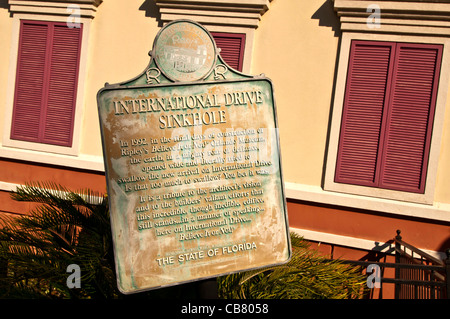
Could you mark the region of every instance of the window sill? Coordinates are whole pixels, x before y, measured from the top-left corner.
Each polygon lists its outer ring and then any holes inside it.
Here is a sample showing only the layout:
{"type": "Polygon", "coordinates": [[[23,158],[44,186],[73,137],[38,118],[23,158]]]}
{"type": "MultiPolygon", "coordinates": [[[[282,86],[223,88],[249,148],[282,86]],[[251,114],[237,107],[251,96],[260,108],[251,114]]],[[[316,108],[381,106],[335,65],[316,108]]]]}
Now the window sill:
{"type": "Polygon", "coordinates": [[[18,148],[2,145],[0,145],[0,157],[10,159],[26,161],[37,163],[60,166],[77,169],[91,170],[97,172],[104,172],[104,166],[103,157],[99,156],[80,154],[81,155],[69,154],[64,154],[52,153],[48,148],[46,151],[25,149],[18,148]]]}
{"type": "Polygon", "coordinates": [[[431,204],[424,204],[388,199],[342,193],[333,191],[325,190],[318,186],[312,186],[295,183],[285,182],[286,196],[289,199],[299,200],[319,203],[366,210],[375,211],[396,215],[424,218],[439,221],[450,222],[450,204],[435,202],[431,204]]]}

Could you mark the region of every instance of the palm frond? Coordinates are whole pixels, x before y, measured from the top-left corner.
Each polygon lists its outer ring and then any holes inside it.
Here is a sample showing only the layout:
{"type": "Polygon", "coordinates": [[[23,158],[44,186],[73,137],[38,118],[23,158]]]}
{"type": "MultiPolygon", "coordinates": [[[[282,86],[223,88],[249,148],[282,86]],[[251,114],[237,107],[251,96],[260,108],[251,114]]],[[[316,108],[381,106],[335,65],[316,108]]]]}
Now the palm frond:
{"type": "Polygon", "coordinates": [[[220,297],[228,299],[340,299],[361,297],[365,286],[365,277],[361,274],[360,269],[352,267],[339,260],[328,260],[317,251],[310,248],[309,243],[299,236],[293,233],[291,239],[293,250],[291,259],[287,264],[224,276],[218,278],[220,297]]]}
{"type": "Polygon", "coordinates": [[[10,195],[14,200],[32,202],[38,204],[35,208],[25,214],[19,216],[3,218],[0,222],[2,226],[0,230],[0,257],[8,262],[8,272],[6,278],[0,278],[0,290],[8,285],[12,286],[15,294],[21,289],[46,296],[50,295],[67,298],[75,296],[99,296],[103,298],[119,295],[114,280],[106,283],[105,279],[115,275],[110,270],[114,269],[112,242],[110,231],[109,214],[106,196],[94,192],[90,190],[72,191],[64,187],[50,182],[29,184],[19,187],[10,195]],[[66,282],[67,276],[66,269],[69,264],[78,264],[82,270],[83,289],[79,290],[68,289],[66,282]]]}

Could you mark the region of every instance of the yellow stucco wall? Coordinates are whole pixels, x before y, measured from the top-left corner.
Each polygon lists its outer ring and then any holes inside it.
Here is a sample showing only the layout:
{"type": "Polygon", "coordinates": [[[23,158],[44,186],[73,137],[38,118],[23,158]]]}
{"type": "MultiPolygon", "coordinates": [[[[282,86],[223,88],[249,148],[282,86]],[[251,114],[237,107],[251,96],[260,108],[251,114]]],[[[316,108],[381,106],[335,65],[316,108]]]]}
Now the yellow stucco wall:
{"type": "Polygon", "coordinates": [[[328,18],[327,24],[337,23],[337,18],[330,6],[324,4],[324,0],[293,1],[280,1],[274,0],[269,11],[264,15],[255,36],[255,43],[253,51],[252,74],[264,73],[273,80],[274,85],[280,131],[283,170],[286,181],[310,185],[321,185],[328,123],[331,104],[337,51],[339,39],[331,26],[320,26],[328,18]]]}
{"type": "MultiPolygon", "coordinates": [[[[450,136],[450,86],[447,92],[447,101],[445,109],[445,115],[443,121],[442,141],[441,142],[438,166],[437,171],[437,175],[435,193],[435,202],[442,203],[450,203],[450,136]]],[[[448,72],[450,69],[450,65],[447,64],[442,66],[441,72],[448,72]]]]}
{"type": "Polygon", "coordinates": [[[141,9],[143,0],[128,0],[125,6],[123,0],[108,0],[100,5],[96,16],[92,22],[90,45],[89,51],[88,82],[86,89],[86,101],[82,132],[81,153],[102,156],[96,97],[98,90],[102,88],[106,82],[113,84],[131,79],[144,71],[149,62],[148,53],[152,47],[154,38],[159,30],[158,23],[154,17],[146,17],[146,10],[141,9]]]}
{"type": "Polygon", "coordinates": [[[8,81],[8,71],[10,67],[9,59],[10,57],[11,35],[12,25],[12,20],[10,17],[8,10],[4,8],[0,8],[0,41],[1,45],[0,56],[0,138],[3,134],[4,128],[4,111],[2,111],[6,102],[7,87],[8,81]]]}

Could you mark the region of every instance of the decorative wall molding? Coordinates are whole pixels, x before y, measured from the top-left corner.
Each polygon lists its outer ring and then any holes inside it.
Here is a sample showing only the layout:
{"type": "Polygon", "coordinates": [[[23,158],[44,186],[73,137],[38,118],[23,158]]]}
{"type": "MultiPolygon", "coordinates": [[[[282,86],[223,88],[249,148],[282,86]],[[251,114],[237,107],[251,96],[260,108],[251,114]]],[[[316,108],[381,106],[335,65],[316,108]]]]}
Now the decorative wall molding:
{"type": "Polygon", "coordinates": [[[257,28],[262,15],[269,9],[269,5],[272,0],[194,0],[190,1],[182,0],[155,0],[156,5],[158,6],[161,14],[161,21],[164,23],[178,19],[190,19],[205,25],[222,25],[238,27],[242,27],[257,28]]]}
{"type": "Polygon", "coordinates": [[[78,9],[76,13],[81,17],[86,18],[94,18],[98,7],[102,2],[104,0],[48,0],[44,1],[40,0],[9,0],[10,9],[9,9],[12,14],[20,13],[35,14],[57,15],[64,16],[69,16],[74,14],[74,6],[78,9]]]}
{"type": "Polygon", "coordinates": [[[351,31],[377,33],[413,34],[419,35],[450,36],[450,2],[445,0],[386,1],[338,0],[334,0],[334,8],[340,19],[342,31],[351,31]],[[378,16],[380,20],[374,20],[378,16]]]}

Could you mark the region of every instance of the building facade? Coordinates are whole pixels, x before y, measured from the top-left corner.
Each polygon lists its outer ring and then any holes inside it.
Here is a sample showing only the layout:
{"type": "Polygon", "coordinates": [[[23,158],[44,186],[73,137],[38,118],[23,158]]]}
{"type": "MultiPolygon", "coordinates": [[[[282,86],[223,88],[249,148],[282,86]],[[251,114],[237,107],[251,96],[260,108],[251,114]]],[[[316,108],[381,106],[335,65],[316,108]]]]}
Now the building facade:
{"type": "Polygon", "coordinates": [[[447,0],[435,1],[419,0],[409,1],[317,0],[300,1],[264,0],[196,1],[128,0],[50,0],[46,1],[0,0],[0,69],[0,213],[17,214],[28,211],[28,204],[10,201],[9,193],[21,184],[37,181],[52,181],[75,190],[87,188],[104,193],[106,189],[96,95],[106,82],[117,83],[134,77],[146,68],[153,40],[163,24],[176,19],[191,19],[203,24],[212,33],[228,64],[244,73],[255,75],[263,73],[273,81],[277,106],[283,172],[291,230],[316,243],[320,250],[337,258],[357,260],[377,251],[387,250],[385,243],[394,237],[396,229],[401,229],[404,239],[434,256],[443,258],[445,249],[450,248],[450,100],[449,92],[450,40],[450,4],[447,0]]]}

